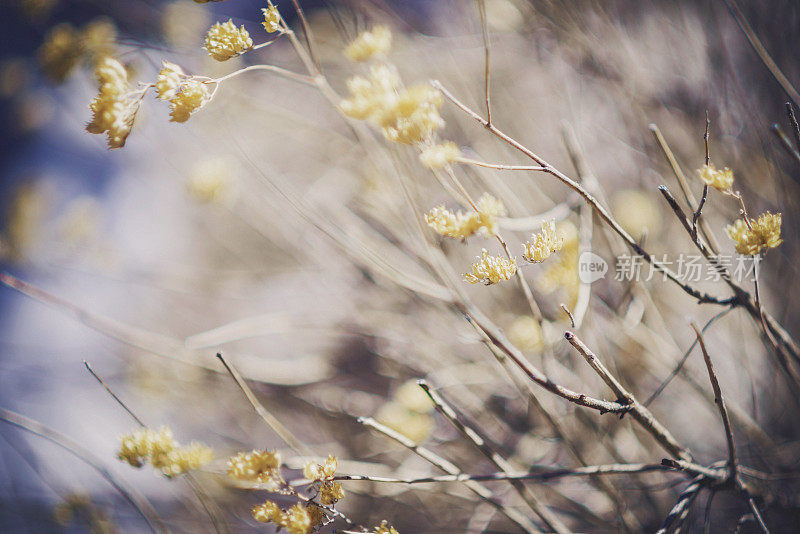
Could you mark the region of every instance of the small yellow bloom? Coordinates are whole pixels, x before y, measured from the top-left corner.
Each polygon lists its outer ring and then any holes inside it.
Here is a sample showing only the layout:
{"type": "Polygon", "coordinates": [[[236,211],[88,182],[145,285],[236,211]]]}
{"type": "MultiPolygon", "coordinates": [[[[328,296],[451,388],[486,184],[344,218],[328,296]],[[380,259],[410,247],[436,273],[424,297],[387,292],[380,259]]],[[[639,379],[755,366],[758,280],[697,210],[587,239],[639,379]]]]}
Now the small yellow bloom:
{"type": "Polygon", "coordinates": [[[471,284],[483,283],[485,285],[490,285],[501,281],[508,280],[515,274],[517,269],[516,260],[513,258],[510,260],[500,257],[490,256],[486,249],[482,249],[481,254],[477,262],[472,265],[472,271],[464,275],[465,281],[471,284]]]}
{"type": "Polygon", "coordinates": [[[180,90],[170,101],[170,120],[174,122],[186,122],[194,112],[202,108],[211,98],[207,85],[195,79],[189,79],[180,85],[180,90]]]}
{"type": "Polygon", "coordinates": [[[441,168],[454,161],[460,156],[460,151],[455,143],[448,141],[443,143],[429,146],[424,149],[420,155],[419,159],[426,168],[435,169],[441,168]]]}
{"type": "Polygon", "coordinates": [[[128,75],[124,66],[118,61],[110,57],[103,57],[98,62],[95,68],[95,74],[99,82],[99,95],[91,102],[89,107],[92,113],[92,120],[87,124],[86,129],[89,133],[96,134],[106,133],[108,146],[112,149],[122,147],[131,131],[140,100],[130,92],[128,82],[128,75]]]}
{"type": "Polygon", "coordinates": [[[467,213],[462,211],[454,212],[447,209],[442,205],[432,208],[425,216],[426,223],[440,235],[463,240],[479,232],[489,236],[496,235],[498,230],[497,217],[505,214],[505,208],[500,200],[487,193],[483,195],[477,204],[479,211],[467,213]]]}
{"type": "Polygon", "coordinates": [[[171,478],[199,468],[213,460],[213,452],[205,445],[195,442],[185,447],[179,447],[169,427],[163,427],[157,431],[145,428],[126,435],[122,437],[117,457],[135,467],[140,467],[148,462],[166,476],[171,478]]]}
{"type": "Polygon", "coordinates": [[[374,528],[374,534],[400,534],[395,528],[388,524],[387,520],[383,520],[380,525],[374,528]]]}
{"type": "Polygon", "coordinates": [[[167,61],[163,61],[162,68],[157,76],[155,89],[157,93],[157,97],[163,100],[171,100],[176,96],[180,88],[180,84],[187,78],[181,67],[176,64],[167,61]]]}
{"type": "Polygon", "coordinates": [[[248,453],[243,452],[229,458],[227,464],[229,477],[238,480],[266,484],[272,489],[277,489],[283,485],[284,481],[280,471],[281,463],[281,457],[279,453],[272,451],[266,451],[254,450],[248,453]]]}
{"type": "Polygon", "coordinates": [[[258,505],[252,509],[252,515],[255,520],[264,523],[280,523],[284,514],[275,502],[267,500],[264,504],[258,505]]]}
{"type": "Polygon", "coordinates": [[[553,253],[559,250],[563,247],[564,241],[563,237],[556,233],[555,220],[548,222],[543,222],[541,232],[532,235],[531,240],[523,244],[523,256],[528,262],[535,263],[541,263],[553,253]]]}
{"type": "Polygon", "coordinates": [[[380,25],[375,27],[370,31],[364,31],[353,41],[349,44],[344,53],[349,59],[359,62],[365,61],[376,55],[384,55],[391,49],[392,34],[387,26],[380,25]]]}
{"type": "Polygon", "coordinates": [[[281,19],[280,15],[276,7],[270,3],[269,8],[262,8],[262,12],[265,20],[261,23],[268,33],[271,33],[282,30],[280,25],[281,19]]]}
{"type": "Polygon", "coordinates": [[[214,59],[218,61],[225,61],[242,53],[253,47],[253,42],[249,34],[243,25],[238,28],[230,19],[225,23],[217,22],[208,30],[205,41],[205,48],[214,59]]]}
{"type": "Polygon", "coordinates": [[[726,230],[729,236],[736,244],[736,252],[745,255],[756,255],[764,249],[770,249],[779,246],[782,242],[781,235],[782,215],[767,212],[755,220],[750,220],[751,229],[745,220],[739,219],[732,225],[727,226],[726,230]]]}
{"type": "Polygon", "coordinates": [[[707,185],[716,188],[717,190],[724,191],[730,190],[733,184],[734,178],[733,171],[727,167],[721,170],[716,169],[713,165],[705,165],[697,171],[702,181],[707,185]]]}
{"type": "Polygon", "coordinates": [[[307,534],[313,531],[314,526],[312,523],[312,519],[306,507],[298,503],[284,512],[280,525],[284,528],[291,534],[307,534]]]}

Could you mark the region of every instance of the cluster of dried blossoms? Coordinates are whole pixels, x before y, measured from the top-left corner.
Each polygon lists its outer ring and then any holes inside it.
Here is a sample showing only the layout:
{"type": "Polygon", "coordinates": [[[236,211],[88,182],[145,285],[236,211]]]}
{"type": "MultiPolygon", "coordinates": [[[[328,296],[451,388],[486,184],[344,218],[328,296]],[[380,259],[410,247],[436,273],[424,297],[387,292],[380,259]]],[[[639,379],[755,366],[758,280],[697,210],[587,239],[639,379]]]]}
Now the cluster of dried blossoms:
{"type": "Polygon", "coordinates": [[[281,474],[281,455],[274,451],[254,450],[250,452],[242,452],[228,459],[228,476],[235,480],[263,484],[268,491],[277,491],[284,487],[285,482],[281,474]]]}
{"type": "Polygon", "coordinates": [[[211,27],[207,33],[204,47],[215,60],[220,61],[225,61],[241,54],[252,48],[254,43],[248,32],[243,25],[238,27],[229,19],[226,23],[218,22],[211,27]]]}
{"type": "Polygon", "coordinates": [[[464,278],[468,283],[473,284],[481,283],[485,285],[489,285],[508,280],[516,273],[517,267],[515,258],[508,259],[497,256],[491,256],[486,249],[482,249],[481,254],[473,265],[471,272],[464,274],[464,278]]]}
{"type": "MultiPolygon", "coordinates": [[[[443,126],[444,122],[438,111],[442,101],[441,96],[438,91],[428,85],[418,85],[407,88],[403,86],[396,70],[393,66],[383,63],[378,63],[371,66],[368,77],[355,76],[346,81],[350,96],[339,104],[339,108],[342,113],[357,120],[367,120],[378,128],[387,140],[411,145],[431,140],[435,132],[443,126]]],[[[354,61],[365,61],[388,53],[391,43],[391,34],[387,27],[377,27],[370,32],[364,32],[346,48],[345,54],[354,61]]]]}
{"type": "Polygon", "coordinates": [[[487,237],[496,235],[498,231],[497,217],[505,215],[505,208],[502,202],[486,192],[479,200],[477,204],[478,211],[468,212],[459,211],[455,212],[447,209],[442,205],[432,208],[425,216],[426,223],[440,235],[451,238],[463,240],[479,232],[487,237]]]}
{"type": "Polygon", "coordinates": [[[211,94],[208,89],[208,84],[198,77],[186,75],[180,66],[170,62],[164,61],[155,85],[157,97],[170,103],[170,120],[174,122],[186,122],[193,113],[198,110],[211,100],[211,94]]]}
{"type": "Polygon", "coordinates": [[[305,478],[312,482],[310,488],[318,497],[320,502],[325,505],[333,505],[344,497],[344,491],[340,483],[332,481],[338,466],[337,460],[333,455],[329,455],[324,464],[320,464],[313,462],[308,463],[305,467],[303,471],[305,478]]]}
{"type": "Polygon", "coordinates": [[[86,126],[87,131],[94,134],[107,134],[107,143],[110,148],[119,148],[123,146],[130,132],[141,101],[141,92],[132,91],[129,86],[127,70],[119,61],[110,57],[103,57],[96,66],[95,72],[99,85],[99,93],[89,106],[92,113],[92,119],[86,126]]]}
{"type": "Polygon", "coordinates": [[[701,180],[707,185],[721,191],[729,191],[733,185],[734,179],[733,171],[727,167],[721,170],[716,169],[712,164],[707,164],[697,171],[701,180]]]}
{"type": "Polygon", "coordinates": [[[163,427],[156,431],[145,428],[126,435],[121,438],[120,449],[117,454],[118,458],[137,468],[149,463],[164,475],[171,478],[198,469],[207,464],[213,459],[213,451],[202,443],[192,442],[187,446],[181,447],[175,440],[171,430],[167,427],[163,427]]]}
{"type": "Polygon", "coordinates": [[[523,244],[523,256],[526,261],[533,263],[540,263],[547,259],[551,254],[560,250],[564,244],[564,238],[556,232],[555,220],[548,222],[542,222],[542,228],[541,232],[531,236],[531,240],[523,244]]]}
{"type": "Polygon", "coordinates": [[[422,150],[419,159],[425,167],[432,169],[442,168],[458,159],[461,153],[457,145],[449,140],[443,143],[430,145],[422,150]]]}
{"type": "Polygon", "coordinates": [[[768,212],[755,219],[739,219],[732,225],[727,226],[726,230],[729,236],[735,243],[736,252],[745,255],[757,255],[763,250],[778,247],[782,242],[781,233],[782,215],[768,212]]]}

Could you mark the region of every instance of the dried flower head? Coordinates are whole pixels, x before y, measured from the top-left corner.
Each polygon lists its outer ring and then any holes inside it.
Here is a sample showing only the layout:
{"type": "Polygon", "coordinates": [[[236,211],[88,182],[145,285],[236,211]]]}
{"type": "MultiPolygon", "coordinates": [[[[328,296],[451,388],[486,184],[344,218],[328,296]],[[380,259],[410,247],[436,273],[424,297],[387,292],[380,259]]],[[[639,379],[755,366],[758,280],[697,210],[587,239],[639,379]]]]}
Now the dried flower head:
{"type": "Polygon", "coordinates": [[[276,32],[281,30],[281,17],[276,7],[270,2],[269,7],[261,9],[264,16],[264,20],[261,24],[267,32],[270,33],[276,32]]]}
{"type": "Polygon", "coordinates": [[[38,60],[45,74],[52,80],[59,83],[64,81],[80,58],[82,53],[81,41],[77,30],[70,23],[60,23],[52,28],[45,37],[43,43],[38,51],[38,60]]]}
{"type": "Polygon", "coordinates": [[[541,263],[553,253],[563,248],[564,238],[557,234],[554,220],[548,222],[543,222],[541,232],[531,236],[531,240],[523,244],[523,256],[526,261],[533,263],[541,263]]]}
{"type": "Polygon", "coordinates": [[[336,457],[330,454],[324,464],[319,464],[312,462],[306,464],[303,471],[304,477],[312,482],[312,488],[315,489],[322,504],[329,505],[333,504],[340,500],[344,497],[344,491],[341,484],[332,480],[338,465],[336,457]]]}
{"type": "Polygon", "coordinates": [[[282,509],[274,502],[268,500],[263,504],[255,506],[252,510],[252,514],[255,520],[264,523],[273,523],[278,526],[278,530],[285,529],[291,534],[307,534],[314,531],[315,527],[323,523],[327,518],[323,509],[311,503],[306,507],[301,504],[297,504],[288,509],[282,509]]]}
{"type": "Polygon", "coordinates": [[[205,41],[205,48],[214,59],[218,61],[225,61],[242,53],[253,47],[253,42],[249,34],[243,25],[237,28],[235,24],[230,19],[225,23],[217,22],[208,30],[205,41]]]}
{"type": "Polygon", "coordinates": [[[424,149],[420,155],[420,160],[425,167],[432,169],[436,169],[441,168],[454,161],[460,156],[460,151],[457,145],[450,141],[429,146],[424,149]]]}
{"type": "Polygon", "coordinates": [[[490,256],[486,249],[482,249],[481,256],[477,258],[478,261],[472,265],[472,271],[464,275],[465,281],[471,284],[476,284],[481,283],[485,285],[490,285],[501,281],[508,280],[516,273],[517,266],[514,257],[510,260],[500,257],[490,256]]]}
{"type": "Polygon", "coordinates": [[[736,253],[750,255],[756,255],[764,249],[770,249],[779,246],[782,242],[781,236],[782,214],[763,213],[758,219],[749,220],[750,225],[743,219],[739,219],[732,225],[727,226],[726,230],[729,236],[736,244],[736,253]]]}
{"type": "Polygon", "coordinates": [[[551,261],[547,262],[543,272],[536,279],[536,284],[540,291],[547,293],[562,289],[567,293],[568,298],[567,305],[572,308],[575,304],[580,286],[580,280],[578,268],[580,249],[580,243],[577,228],[569,221],[558,224],[557,231],[564,241],[563,246],[558,256],[551,261]]]}
{"type": "Polygon", "coordinates": [[[365,31],[358,35],[356,39],[349,44],[345,50],[344,54],[350,59],[358,62],[365,61],[377,55],[384,55],[391,49],[392,34],[387,26],[380,25],[375,27],[370,31],[365,31]]]}
{"type": "Polygon", "coordinates": [[[277,489],[283,485],[284,481],[280,471],[281,463],[281,458],[280,454],[274,451],[268,451],[254,450],[248,453],[243,452],[229,458],[227,464],[229,477],[238,480],[263,484],[267,484],[272,489],[277,489]]]}
{"type": "Polygon", "coordinates": [[[263,504],[255,506],[252,510],[252,515],[255,520],[262,523],[275,523],[280,524],[281,520],[283,516],[283,512],[277,504],[268,500],[263,504]]]}
{"type": "Polygon", "coordinates": [[[401,87],[398,75],[392,67],[385,65],[377,65],[372,67],[368,78],[357,76],[349,79],[347,83],[350,97],[340,103],[339,108],[346,115],[359,120],[368,120],[380,129],[386,139],[406,144],[413,144],[430,138],[433,133],[444,125],[438,111],[441,104],[441,96],[438,91],[427,85],[412,86],[406,89],[401,87]]]}
{"type": "Polygon", "coordinates": [[[198,80],[190,78],[180,85],[180,90],[170,101],[170,120],[174,122],[186,122],[194,112],[202,108],[211,99],[211,95],[206,84],[198,80]]]}
{"type": "Polygon", "coordinates": [[[721,170],[716,169],[713,165],[707,164],[697,171],[702,181],[707,185],[716,188],[717,190],[724,191],[730,190],[733,184],[734,178],[733,171],[727,167],[721,170]]]}
{"type": "Polygon", "coordinates": [[[165,476],[170,477],[178,476],[189,471],[195,470],[210,462],[213,458],[213,453],[210,448],[202,444],[194,442],[185,447],[179,447],[169,427],[163,427],[156,431],[145,428],[126,435],[121,438],[120,450],[117,455],[119,459],[125,461],[135,467],[140,467],[149,462],[155,468],[161,471],[165,476]]]}
{"type": "Polygon", "coordinates": [[[284,512],[280,525],[287,530],[289,534],[306,534],[312,531],[313,527],[311,515],[306,507],[298,503],[284,512]]]}
{"type": "Polygon", "coordinates": [[[505,214],[505,209],[501,201],[486,193],[477,202],[478,212],[454,212],[447,209],[442,205],[433,208],[425,216],[426,223],[440,235],[463,240],[479,232],[487,236],[497,235],[498,228],[497,217],[505,214]]]}
{"type": "Polygon", "coordinates": [[[137,94],[130,91],[127,72],[124,66],[115,59],[108,57],[103,57],[96,65],[95,74],[99,82],[99,94],[90,104],[92,119],[85,129],[89,132],[95,134],[107,133],[108,146],[112,149],[123,147],[130,132],[141,100],[137,94]]]}
{"type": "Polygon", "coordinates": [[[176,64],[167,61],[163,61],[162,67],[157,77],[155,86],[157,97],[163,100],[171,100],[176,96],[180,88],[180,84],[187,78],[181,67],[176,64]]]}

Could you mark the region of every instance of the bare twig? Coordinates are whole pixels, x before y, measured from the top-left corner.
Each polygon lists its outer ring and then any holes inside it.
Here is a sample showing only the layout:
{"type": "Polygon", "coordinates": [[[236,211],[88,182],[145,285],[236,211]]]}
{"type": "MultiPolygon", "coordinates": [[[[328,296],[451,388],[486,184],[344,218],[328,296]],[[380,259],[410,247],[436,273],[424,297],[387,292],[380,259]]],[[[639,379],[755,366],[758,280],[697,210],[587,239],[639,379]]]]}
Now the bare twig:
{"type": "MultiPolygon", "coordinates": [[[[499,469],[505,473],[513,472],[512,466],[498,453],[491,447],[480,433],[463,422],[452,406],[444,400],[440,394],[431,388],[424,380],[419,380],[418,384],[428,396],[439,412],[453,424],[464,437],[470,441],[499,469]]],[[[520,496],[542,520],[548,528],[559,533],[570,532],[567,528],[557,517],[553,515],[539,499],[517,480],[511,480],[511,484],[520,496]]]]}
{"type": "Polygon", "coordinates": [[[641,426],[651,434],[661,446],[675,458],[686,461],[691,461],[691,455],[688,450],[681,446],[666,428],[655,418],[651,412],[640,403],[634,397],[608,370],[592,351],[572,332],[566,332],[565,337],[569,342],[584,358],[591,367],[617,396],[620,402],[627,406],[631,414],[641,426]]]}
{"type": "Polygon", "coordinates": [[[484,89],[487,118],[488,122],[491,123],[491,109],[490,86],[490,43],[487,20],[485,0],[477,0],[481,26],[485,57],[485,85],[484,89]]]}
{"type": "MultiPolygon", "coordinates": [[[[415,443],[403,435],[369,417],[360,417],[356,420],[361,424],[377,431],[407,448],[430,463],[452,476],[469,476],[454,464],[428,449],[415,443]]],[[[495,507],[524,531],[529,533],[540,532],[532,522],[517,510],[510,508],[495,498],[492,491],[476,481],[467,479],[463,481],[465,486],[481,498],[495,507]]]]}
{"type": "Polygon", "coordinates": [[[703,488],[703,476],[698,476],[693,479],[680,495],[677,502],[669,512],[662,525],[656,534],[666,534],[676,520],[683,515],[691,506],[695,499],[703,488]]]}
{"type": "Polygon", "coordinates": [[[777,123],[773,123],[770,128],[770,131],[776,136],[786,152],[800,165],[800,149],[794,147],[788,137],[777,123]]]}
{"type": "Polygon", "coordinates": [[[786,102],[787,114],[791,125],[795,140],[796,148],[800,151],[800,123],[799,125],[794,110],[794,108],[791,102],[786,102]]]}
{"type": "Polygon", "coordinates": [[[217,353],[217,357],[241,390],[256,412],[269,427],[297,454],[302,455],[313,456],[313,452],[295,437],[293,433],[274,416],[260,403],[239,372],[233,365],[225,360],[221,353],[217,353]]]}
{"type": "Polygon", "coordinates": [[[734,18],[737,24],[745,35],[750,45],[775,79],[783,89],[795,105],[800,106],[800,96],[791,83],[786,77],[774,61],[752,29],[735,1],[736,0],[722,0],[734,18]]]}
{"type": "Polygon", "coordinates": [[[728,450],[728,462],[729,478],[734,479],[737,477],[738,464],[737,460],[735,444],[732,428],[721,390],[713,365],[712,361],[708,352],[701,332],[693,321],[691,325],[696,334],[696,338],[699,343],[712,387],[714,392],[715,402],[720,413],[725,432],[728,450]]]}

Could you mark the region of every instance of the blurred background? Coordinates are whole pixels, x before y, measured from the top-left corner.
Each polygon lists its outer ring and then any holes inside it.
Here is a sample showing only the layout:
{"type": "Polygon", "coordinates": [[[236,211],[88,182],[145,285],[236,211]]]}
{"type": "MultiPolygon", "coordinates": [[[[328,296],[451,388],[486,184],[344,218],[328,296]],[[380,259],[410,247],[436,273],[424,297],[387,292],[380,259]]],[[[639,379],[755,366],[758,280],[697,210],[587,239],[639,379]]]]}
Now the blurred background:
{"type": "MultiPolygon", "coordinates": [[[[209,25],[230,18],[248,28],[256,43],[269,39],[260,27],[262,2],[4,0],[0,20],[0,194],[0,260],[3,270],[35,286],[26,294],[0,287],[0,405],[70,437],[144,494],[175,531],[211,530],[187,487],[116,461],[118,437],[136,425],[85,369],[84,359],[148,426],[170,425],[179,441],[203,440],[223,459],[239,450],[282,447],[281,441],[262,424],[214,356],[219,349],[238,366],[266,406],[320,455],[337,454],[342,472],[394,476],[440,474],[422,459],[354,422],[354,416],[371,416],[474,473],[495,470],[446,421],[433,414],[413,381],[425,377],[466,413],[515,466],[575,464],[563,442],[507,376],[465,318],[432,295],[440,285],[421,257],[414,219],[400,183],[406,179],[422,213],[440,203],[458,205],[408,151],[388,149],[394,171],[374,166],[330,103],[312,88],[263,72],[250,72],[222,84],[213,101],[184,124],[169,123],[165,104],[147,97],[125,148],[111,151],[84,130],[96,88],[89,55],[76,56],[58,45],[79,34],[126,64],[133,80],[153,80],[165,58],[188,72],[217,77],[260,62],[302,71],[302,65],[286,40],[220,64],[200,48],[209,25]]],[[[764,304],[790,333],[797,334],[797,208],[800,167],[769,128],[775,122],[792,138],[785,105],[789,98],[751,47],[724,2],[485,0],[492,45],[493,118],[496,124],[571,176],[575,174],[563,137],[570,130],[605,202],[624,227],[658,256],[692,252],[692,244],[655,188],[664,183],[678,196],[678,186],[648,125],[657,124],[699,196],[706,111],[711,121],[711,162],[732,168],[752,214],[782,211],[784,244],[765,258],[760,289],[764,304]]],[[[357,69],[341,52],[360,31],[382,22],[395,33],[390,60],[408,85],[437,79],[475,109],[482,110],[484,64],[480,20],[472,1],[303,1],[327,77],[340,95],[357,69]]],[[[97,471],[53,443],[4,423],[0,428],[0,531],[146,531],[139,517],[97,471]]],[[[701,305],[658,277],[635,285],[608,278],[594,285],[581,336],[640,397],[647,398],[670,373],[695,338],[688,322],[704,324],[722,309],[701,305]]],[[[768,436],[771,449],[739,433],[741,462],[766,471],[790,471],[798,466],[798,406],[759,337],[759,325],[736,309],[713,323],[706,333],[725,393],[768,436]]],[[[556,261],[524,270],[553,329],[543,333],[529,317],[516,284],[467,288],[470,296],[542,370],[603,397],[601,385],[560,336],[568,325],[558,305],[575,306],[578,286],[575,257],[564,254],[556,261]]],[[[353,485],[340,508],[367,525],[389,519],[401,532],[513,532],[515,526],[458,485],[390,486],[353,485]]],[[[488,190],[505,201],[514,251],[552,208],[567,236],[583,230],[576,198],[550,177],[468,168],[462,179],[476,195],[488,190]]],[[[724,458],[725,442],[716,411],[700,391],[709,389],[700,355],[695,353],[651,408],[704,465],[724,458]]],[[[660,460],[663,454],[627,421],[583,413],[542,392],[540,402],[555,415],[590,464],[660,460]]],[[[799,84],[800,7],[792,1],[740,2],[743,15],[789,82],[799,84]]],[[[619,531],[615,505],[587,482],[570,480],[542,488],[543,499],[577,532],[619,531]]],[[[682,488],[680,478],[650,475],[614,482],[642,532],[656,530],[682,488]]],[[[468,156],[491,162],[528,164],[447,103],[444,136],[457,142],[468,156]]],[[[688,531],[732,531],[747,508],[732,494],[700,499],[687,523],[688,531]]],[[[213,470],[201,478],[234,531],[261,528],[248,512],[262,497],[226,487],[213,470]]],[[[738,217],[736,202],[712,191],[703,215],[728,253],[734,250],[723,229],[738,217]]],[[[466,272],[483,244],[438,241],[456,273],[466,272]]],[[[788,532],[800,520],[793,504],[767,503],[766,514],[776,531],[788,532]]],[[[595,221],[592,249],[611,262],[620,245],[595,221]]],[[[276,5],[292,27],[297,21],[290,1],[276,5]]],[[[713,294],[726,294],[723,284],[700,284],[713,294]]]]}

